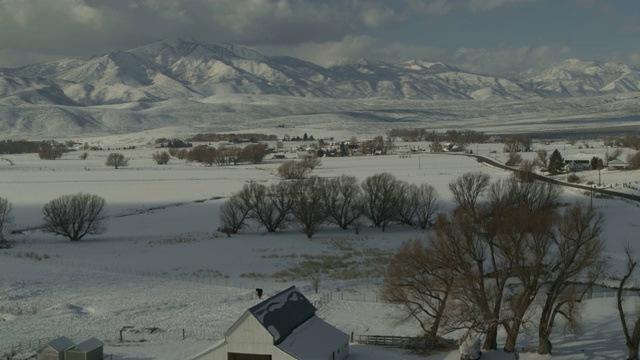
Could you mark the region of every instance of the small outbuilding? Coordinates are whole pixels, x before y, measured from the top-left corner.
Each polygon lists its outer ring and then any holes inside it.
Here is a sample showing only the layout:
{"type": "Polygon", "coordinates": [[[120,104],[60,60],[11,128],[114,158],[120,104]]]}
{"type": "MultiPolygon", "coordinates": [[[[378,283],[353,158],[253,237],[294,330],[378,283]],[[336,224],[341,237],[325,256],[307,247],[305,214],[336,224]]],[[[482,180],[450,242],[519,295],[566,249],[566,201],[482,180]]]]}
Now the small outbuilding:
{"type": "Polygon", "coordinates": [[[619,159],[614,159],[609,161],[607,166],[608,168],[608,170],[623,170],[627,168],[628,166],[629,165],[625,162],[619,159]]]}
{"type": "Polygon", "coordinates": [[[97,338],[93,337],[84,341],[81,343],[76,345],[69,348],[65,351],[65,360],[103,360],[103,349],[104,343],[97,338]]]}
{"type": "Polygon", "coordinates": [[[194,357],[193,360],[328,360],[343,360],[349,355],[349,336],[316,316],[316,309],[296,287],[292,286],[247,310],[225,333],[225,339],[194,357]]]}
{"type": "Polygon", "coordinates": [[[36,355],[36,360],[65,360],[65,351],[70,348],[74,346],[73,341],[66,337],[62,336],[52,340],[41,348],[37,350],[36,355]]]}

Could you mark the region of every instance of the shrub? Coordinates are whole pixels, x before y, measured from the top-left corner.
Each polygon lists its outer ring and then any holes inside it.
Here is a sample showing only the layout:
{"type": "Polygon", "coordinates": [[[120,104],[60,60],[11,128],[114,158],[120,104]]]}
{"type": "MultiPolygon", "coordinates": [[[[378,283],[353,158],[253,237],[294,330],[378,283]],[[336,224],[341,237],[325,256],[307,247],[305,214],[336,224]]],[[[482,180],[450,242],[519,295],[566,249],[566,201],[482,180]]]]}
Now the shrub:
{"type": "Polygon", "coordinates": [[[574,174],[569,174],[567,177],[567,182],[572,183],[579,183],[580,179],[580,177],[578,175],[574,174]]]}
{"type": "Polygon", "coordinates": [[[61,157],[62,156],[64,151],[62,147],[56,146],[54,147],[42,147],[38,152],[40,159],[49,160],[55,160],[61,157]]]}
{"type": "Polygon", "coordinates": [[[515,166],[519,165],[522,161],[522,159],[521,155],[516,152],[510,152],[508,157],[505,163],[505,165],[510,166],[515,166]]]}
{"type": "Polygon", "coordinates": [[[165,151],[161,152],[156,152],[156,153],[152,155],[155,162],[160,165],[164,165],[168,163],[170,159],[171,156],[169,152],[165,151]]]}
{"type": "Polygon", "coordinates": [[[287,161],[282,164],[277,168],[277,172],[278,176],[282,179],[301,179],[305,177],[310,173],[312,169],[307,166],[308,165],[301,161],[287,161]]]}

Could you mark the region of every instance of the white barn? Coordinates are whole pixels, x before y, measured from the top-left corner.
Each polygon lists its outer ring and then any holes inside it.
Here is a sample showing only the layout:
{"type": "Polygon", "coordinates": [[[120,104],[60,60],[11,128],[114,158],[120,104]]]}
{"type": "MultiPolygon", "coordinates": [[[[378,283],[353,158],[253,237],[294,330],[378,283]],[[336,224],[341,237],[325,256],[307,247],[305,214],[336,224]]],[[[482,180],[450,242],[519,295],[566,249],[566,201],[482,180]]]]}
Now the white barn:
{"type": "Polygon", "coordinates": [[[247,310],[225,333],[225,339],[196,356],[191,360],[343,360],[349,355],[349,336],[316,316],[316,309],[296,287],[292,286],[247,310]]]}

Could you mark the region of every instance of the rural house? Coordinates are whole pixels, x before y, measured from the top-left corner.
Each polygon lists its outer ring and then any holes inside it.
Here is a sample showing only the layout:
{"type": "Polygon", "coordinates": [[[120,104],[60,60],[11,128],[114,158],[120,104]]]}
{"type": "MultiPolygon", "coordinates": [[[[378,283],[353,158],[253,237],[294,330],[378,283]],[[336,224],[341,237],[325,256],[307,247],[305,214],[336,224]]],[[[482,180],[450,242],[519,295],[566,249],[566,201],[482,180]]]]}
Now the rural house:
{"type": "Polygon", "coordinates": [[[349,336],[316,316],[316,309],[296,287],[292,286],[254,306],[245,312],[227,331],[224,339],[209,349],[195,356],[192,360],[326,360],[341,360],[347,357],[349,353],[349,336]]]}

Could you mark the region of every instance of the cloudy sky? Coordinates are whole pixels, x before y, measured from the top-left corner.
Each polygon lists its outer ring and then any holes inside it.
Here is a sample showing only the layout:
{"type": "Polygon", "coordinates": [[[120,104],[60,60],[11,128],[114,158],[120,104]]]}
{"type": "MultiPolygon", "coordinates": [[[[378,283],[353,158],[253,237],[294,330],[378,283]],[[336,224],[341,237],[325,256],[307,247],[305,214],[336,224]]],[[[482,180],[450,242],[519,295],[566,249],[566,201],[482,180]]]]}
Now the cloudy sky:
{"type": "Polygon", "coordinates": [[[101,54],[118,49],[128,49],[163,39],[180,37],[206,43],[230,43],[246,46],[267,55],[290,55],[325,66],[333,60],[348,57],[393,61],[416,59],[444,62],[470,70],[494,73],[514,73],[544,66],[566,58],[578,58],[584,60],[617,61],[640,67],[640,1],[636,0],[0,0],[0,67],[14,67],[62,58],[101,54]]]}

